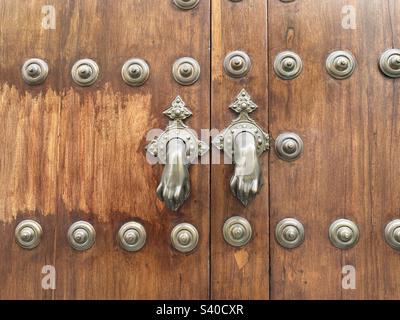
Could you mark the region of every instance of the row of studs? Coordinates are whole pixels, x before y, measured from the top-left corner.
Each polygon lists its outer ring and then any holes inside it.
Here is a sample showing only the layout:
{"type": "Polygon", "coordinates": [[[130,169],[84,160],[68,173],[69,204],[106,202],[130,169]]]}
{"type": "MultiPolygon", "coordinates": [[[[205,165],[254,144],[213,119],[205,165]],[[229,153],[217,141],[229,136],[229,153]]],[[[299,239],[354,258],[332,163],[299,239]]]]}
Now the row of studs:
{"type": "MultiPolygon", "coordinates": [[[[327,72],[335,79],[345,79],[350,77],[353,73],[356,67],[356,60],[351,52],[339,50],[329,54],[325,64],[327,72]]],[[[299,55],[294,52],[289,51],[285,51],[278,54],[275,59],[273,67],[277,76],[284,80],[292,80],[299,76],[303,69],[303,62],[299,55]]],[[[224,62],[224,70],[230,77],[239,78],[246,76],[249,72],[251,68],[251,60],[247,53],[240,51],[233,51],[226,56],[224,62]]],[[[389,49],[382,54],[379,60],[379,66],[382,72],[387,76],[393,78],[400,78],[400,49],[389,49]]]]}
{"type": "MultiPolygon", "coordinates": [[[[144,226],[140,223],[135,221],[130,221],[121,226],[118,232],[118,242],[121,248],[132,252],[139,251],[145,245],[147,236],[144,226]]],[[[69,243],[73,249],[80,251],[88,250],[94,245],[96,238],[96,232],[92,224],[86,221],[77,221],[70,226],[67,232],[67,238],[69,243]]],[[[175,226],[171,232],[171,244],[176,250],[184,253],[192,251],[198,245],[198,231],[194,226],[188,223],[182,223],[175,226]]],[[[33,249],[38,246],[42,238],[43,230],[40,224],[34,220],[28,219],[20,222],[15,229],[15,238],[17,243],[24,249],[33,249]]]]}
{"type": "MultiPolygon", "coordinates": [[[[150,69],[148,64],[145,60],[138,58],[132,58],[125,62],[121,71],[121,75],[124,82],[131,86],[141,86],[147,81],[150,75],[150,69]]],[[[172,75],[177,82],[182,85],[190,85],[196,83],[200,76],[200,65],[196,60],[190,57],[183,57],[176,60],[172,67],[172,75]]],[[[99,76],[99,66],[93,59],[81,59],[74,64],[71,70],[71,75],[74,82],[80,86],[89,86],[95,83],[99,76]]],[[[44,60],[37,58],[28,59],[23,65],[21,70],[23,80],[29,85],[38,85],[43,83],[47,78],[49,70],[48,64],[44,60]]]]}
{"type": "MultiPolygon", "coordinates": [[[[360,234],[358,226],[353,221],[346,219],[338,219],[330,225],[328,233],[331,244],[340,249],[349,249],[355,246],[359,240],[360,234]]],[[[283,247],[289,249],[298,247],[304,242],[305,232],[302,223],[295,219],[291,218],[287,218],[278,223],[275,232],[276,241],[283,247]]],[[[395,219],[387,224],[384,231],[384,236],[385,240],[389,246],[396,250],[400,250],[400,219],[395,219]]]]}
{"type": "MultiPolygon", "coordinates": [[[[352,75],[356,66],[356,61],[353,55],[347,51],[334,51],[328,57],[326,61],[326,68],[328,73],[335,79],[346,79],[352,75]]],[[[298,77],[303,69],[303,63],[299,55],[290,51],[285,51],[278,54],[274,62],[274,71],[281,79],[290,80],[298,77]]],[[[190,57],[183,57],[175,61],[172,68],[172,74],[175,80],[182,85],[191,85],[197,82],[200,77],[200,65],[196,60],[190,57]]],[[[125,62],[122,68],[121,73],[122,78],[128,85],[135,86],[141,86],[147,81],[150,75],[150,69],[148,64],[145,60],[138,58],[134,58],[125,62]]],[[[99,68],[97,63],[91,59],[81,59],[74,64],[71,71],[72,80],[78,85],[83,86],[89,86],[97,81],[99,74],[99,68]]],[[[230,76],[234,78],[240,78],[246,76],[249,72],[251,68],[251,59],[244,51],[232,51],[225,57],[223,65],[224,71],[230,76]]],[[[22,68],[22,76],[25,82],[30,85],[36,85],[41,84],[46,80],[49,68],[47,64],[43,59],[33,58],[26,61],[22,68]]],[[[389,77],[396,78],[400,77],[400,49],[389,49],[382,54],[379,60],[379,65],[382,72],[389,77]]]]}
{"type": "MultiPolygon", "coordinates": [[[[359,230],[356,224],[350,220],[344,219],[340,219],[333,222],[329,228],[329,239],[334,246],[340,249],[349,249],[356,245],[359,239],[359,230]]],[[[293,218],[287,218],[280,221],[277,225],[275,231],[275,236],[276,240],[282,247],[290,249],[298,247],[304,242],[305,236],[305,232],[302,223],[293,218]]],[[[241,247],[247,244],[252,238],[252,228],[248,220],[239,216],[233,216],[225,221],[223,228],[223,235],[226,242],[234,247],[241,247]]],[[[120,246],[127,251],[135,252],[143,248],[146,242],[146,232],[143,225],[135,221],[131,221],[124,224],[118,231],[118,241],[120,246]]],[[[199,236],[197,229],[192,224],[186,223],[182,223],[177,225],[172,229],[170,237],[172,246],[178,251],[184,253],[188,253],[192,251],[197,247],[199,236]]],[[[95,242],[96,234],[94,227],[89,223],[85,221],[79,221],[72,224],[68,230],[67,235],[68,240],[72,248],[79,251],[89,250],[95,242]]],[[[29,249],[33,249],[39,245],[43,233],[41,225],[37,221],[31,220],[23,220],[17,226],[15,230],[15,235],[16,241],[22,248],[29,249]]],[[[384,235],[386,241],[393,249],[400,250],[400,219],[395,219],[387,224],[385,228],[384,235]]]]}
{"type": "MultiPolygon", "coordinates": [[[[360,232],[356,224],[350,220],[346,219],[338,219],[331,224],[328,233],[331,244],[340,249],[348,249],[354,247],[358,241],[360,232]]],[[[292,249],[298,247],[304,242],[305,236],[304,228],[301,222],[293,218],[287,218],[282,220],[276,225],[275,232],[275,239],[283,248],[292,249]]],[[[224,238],[231,246],[240,247],[246,245],[250,240],[252,236],[252,229],[250,224],[244,217],[235,216],[227,220],[224,225],[223,232],[224,238]]],[[[393,249],[400,250],[400,219],[396,219],[388,223],[385,228],[384,235],[386,241],[393,249]]]]}
{"type": "MultiPolygon", "coordinates": [[[[354,57],[350,52],[344,51],[335,51],[329,55],[326,61],[326,69],[331,76],[336,79],[346,79],[352,75],[356,66],[356,61],[354,57]]],[[[279,54],[275,60],[274,65],[274,71],[279,77],[285,80],[290,80],[296,78],[301,72],[303,67],[301,58],[294,52],[286,51],[279,54]]],[[[227,74],[233,77],[243,77],[249,72],[251,65],[250,59],[246,53],[239,51],[232,52],[225,58],[224,67],[227,74]]],[[[389,77],[396,78],[400,77],[400,49],[389,49],[383,53],[379,61],[379,65],[382,72],[389,77]]],[[[200,0],[172,0],[178,7],[185,10],[195,8],[198,4],[200,0]]],[[[292,2],[295,0],[279,0],[286,3],[292,2]]],[[[232,2],[240,2],[243,0],[229,0],[232,2]]]]}

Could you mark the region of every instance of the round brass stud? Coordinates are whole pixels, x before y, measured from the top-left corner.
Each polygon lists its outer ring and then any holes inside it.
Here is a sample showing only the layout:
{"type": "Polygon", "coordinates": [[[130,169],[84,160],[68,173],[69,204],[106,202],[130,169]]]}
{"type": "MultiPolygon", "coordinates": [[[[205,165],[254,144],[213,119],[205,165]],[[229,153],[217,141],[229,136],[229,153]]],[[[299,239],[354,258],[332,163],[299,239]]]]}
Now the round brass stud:
{"type": "Polygon", "coordinates": [[[275,59],[274,64],[274,70],[277,76],[285,80],[290,80],[296,78],[301,72],[303,68],[303,64],[301,59],[299,55],[293,52],[289,51],[285,51],[278,54],[275,59]]]}
{"type": "Polygon", "coordinates": [[[400,219],[395,219],[387,224],[385,228],[384,233],[385,239],[389,246],[396,250],[400,250],[400,219]]]}
{"type": "Polygon", "coordinates": [[[198,243],[199,237],[197,229],[192,225],[188,223],[182,223],[175,226],[171,232],[171,242],[174,248],[178,251],[183,253],[187,253],[193,251],[196,247],[198,243]]]}
{"type": "Polygon", "coordinates": [[[247,244],[251,240],[252,234],[252,228],[248,220],[242,217],[238,216],[233,216],[227,220],[224,224],[223,229],[223,235],[226,242],[232,246],[237,247],[241,247],[247,244]]]}
{"type": "Polygon", "coordinates": [[[389,49],[382,54],[379,62],[380,68],[383,73],[389,77],[394,78],[399,78],[400,76],[400,49],[389,49]]]}
{"type": "Polygon", "coordinates": [[[198,62],[194,59],[189,57],[184,57],[175,61],[173,65],[172,72],[174,78],[179,84],[187,86],[195,83],[199,79],[200,75],[200,66],[198,62]]]}
{"type": "Polygon", "coordinates": [[[345,79],[350,77],[353,73],[355,69],[356,65],[356,61],[354,57],[350,52],[344,51],[336,51],[331,53],[328,57],[326,61],[326,70],[333,78],[338,79],[345,79]]]}
{"type": "Polygon", "coordinates": [[[246,76],[249,72],[251,68],[251,60],[249,56],[245,52],[241,51],[234,51],[229,53],[228,53],[224,60],[223,66],[225,71],[228,76],[235,78],[240,78],[246,76]]]}
{"type": "Polygon", "coordinates": [[[89,86],[93,84],[97,79],[99,74],[99,68],[96,62],[90,59],[81,59],[74,64],[71,71],[72,78],[75,83],[80,86],[89,86]]]}
{"type": "Polygon", "coordinates": [[[137,58],[133,58],[125,62],[122,68],[121,73],[124,82],[131,86],[135,86],[135,87],[143,85],[149,78],[150,72],[149,66],[145,60],[137,58]]]}
{"type": "Polygon", "coordinates": [[[344,219],[335,220],[331,225],[329,229],[329,238],[332,244],[336,247],[340,249],[348,249],[354,246],[358,242],[359,236],[359,230],[356,224],[350,220],[344,219]]]}
{"type": "Polygon", "coordinates": [[[72,224],[69,229],[67,235],[68,240],[72,248],[76,250],[83,251],[88,249],[92,247],[95,241],[96,233],[94,227],[89,223],[85,221],[79,221],[72,224]]]}
{"type": "Polygon", "coordinates": [[[295,133],[290,132],[286,132],[281,134],[276,138],[275,143],[275,150],[278,157],[283,160],[288,161],[293,161],[297,159],[301,156],[304,147],[303,142],[300,136],[295,133]]]}
{"type": "Polygon", "coordinates": [[[23,65],[21,70],[22,74],[22,77],[26,84],[31,85],[38,85],[43,83],[46,79],[47,78],[49,69],[48,70],[48,65],[44,60],[36,58],[34,58],[27,60],[23,65]]]}
{"type": "Polygon", "coordinates": [[[200,0],[173,0],[173,3],[179,8],[183,10],[189,10],[194,8],[198,5],[199,1],[200,0]]]}
{"type": "Polygon", "coordinates": [[[305,234],[303,225],[297,220],[293,218],[287,218],[280,221],[277,225],[275,231],[275,237],[278,243],[283,247],[289,249],[295,248],[301,245],[304,241],[305,234]]]}
{"type": "Polygon", "coordinates": [[[143,225],[137,222],[126,222],[119,230],[118,235],[119,244],[122,248],[128,251],[138,251],[145,245],[146,241],[146,233],[145,229],[143,225]]]}
{"type": "Polygon", "coordinates": [[[27,249],[32,249],[38,246],[40,242],[42,235],[42,230],[41,225],[37,222],[33,220],[23,220],[16,226],[15,231],[15,237],[16,241],[22,248],[27,249]]]}

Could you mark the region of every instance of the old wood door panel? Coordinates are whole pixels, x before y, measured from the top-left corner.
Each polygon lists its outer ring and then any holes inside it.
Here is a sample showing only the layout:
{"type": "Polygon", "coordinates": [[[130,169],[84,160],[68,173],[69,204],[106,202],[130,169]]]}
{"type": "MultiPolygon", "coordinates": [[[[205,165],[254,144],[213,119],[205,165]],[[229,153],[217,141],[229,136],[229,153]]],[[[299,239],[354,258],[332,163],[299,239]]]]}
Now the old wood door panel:
{"type": "Polygon", "coordinates": [[[37,1],[33,1],[29,4],[25,1],[0,1],[0,44],[1,48],[0,59],[0,121],[2,130],[0,160],[0,212],[2,240],[0,244],[1,251],[0,276],[0,298],[43,298],[50,299],[53,292],[41,290],[41,272],[44,265],[55,265],[55,228],[57,201],[57,179],[59,130],[61,101],[58,72],[50,72],[47,83],[39,87],[28,87],[22,80],[20,70],[24,60],[33,57],[49,57],[48,64],[52,71],[60,64],[60,49],[61,31],[45,34],[41,28],[41,4],[37,1]],[[42,244],[32,251],[22,249],[15,244],[14,229],[18,222],[27,218],[32,218],[40,222],[44,231],[42,244]]]}
{"type": "MultiPolygon", "coordinates": [[[[224,155],[214,148],[213,158],[217,160],[220,155],[221,164],[213,164],[211,170],[211,294],[213,299],[267,299],[269,295],[269,249],[268,180],[268,154],[263,154],[261,160],[263,172],[264,186],[256,199],[245,208],[231,193],[229,183],[233,170],[233,165],[222,163],[224,155]],[[222,230],[225,220],[234,215],[245,217],[251,223],[253,230],[253,239],[249,244],[240,249],[231,247],[224,241],[222,230]]],[[[258,110],[250,115],[268,132],[267,64],[267,25],[266,21],[267,13],[267,1],[249,0],[237,2],[218,0],[212,2],[212,98],[211,127],[220,130],[227,127],[236,115],[227,108],[244,87],[259,106],[258,110]],[[250,57],[252,62],[252,69],[246,77],[239,79],[232,79],[224,73],[222,68],[224,58],[230,51],[239,50],[245,51],[250,57]]]]}
{"type": "Polygon", "coordinates": [[[197,131],[209,126],[210,67],[209,46],[209,1],[202,1],[196,9],[189,11],[178,10],[170,1],[146,0],[51,1],[56,13],[56,30],[44,30],[41,26],[43,1],[4,1],[0,2],[1,22],[0,78],[1,82],[0,121],[3,131],[0,158],[0,196],[2,229],[1,256],[0,272],[1,298],[109,298],[208,298],[209,166],[193,165],[190,169],[192,191],[190,200],[174,215],[156,197],[155,192],[163,167],[147,164],[145,150],[147,131],[152,128],[165,128],[168,122],[161,113],[179,93],[194,113],[188,124],[197,131]],[[118,247],[116,235],[120,226],[131,219],[144,223],[148,237],[146,246],[139,253],[127,253],[118,247]],[[44,235],[39,247],[31,251],[22,250],[14,242],[13,235],[15,224],[25,217],[35,218],[43,225],[44,235]],[[199,231],[200,239],[197,251],[187,255],[177,253],[170,245],[170,230],[179,222],[192,222],[199,231]],[[87,220],[93,224],[97,232],[96,244],[86,252],[76,252],[69,247],[66,237],[67,228],[76,220],[87,220]],[[147,59],[151,69],[150,80],[141,88],[129,87],[122,82],[120,71],[123,63],[132,56],[147,59]],[[172,80],[171,68],[174,61],[181,56],[190,56],[198,60],[203,70],[200,79],[194,86],[182,87],[172,80]],[[69,74],[73,63],[80,58],[93,58],[100,66],[100,78],[92,87],[82,88],[74,85],[69,74]],[[20,77],[20,69],[23,62],[29,57],[39,57],[49,62],[50,74],[45,84],[35,87],[25,86],[20,77]],[[41,288],[41,267],[48,264],[54,265],[57,273],[56,291],[46,291],[41,288]]]}
{"type": "Polygon", "coordinates": [[[279,160],[275,155],[271,155],[270,170],[270,194],[271,236],[278,221],[287,217],[297,218],[304,224],[306,235],[305,243],[297,249],[287,250],[280,247],[271,238],[271,299],[328,299],[400,298],[398,268],[400,256],[384,242],[383,230],[387,222],[399,216],[400,202],[398,177],[400,173],[398,163],[400,155],[396,143],[400,136],[399,97],[399,82],[385,77],[380,73],[377,63],[380,54],[387,49],[400,46],[400,2],[395,0],[383,1],[302,0],[289,3],[269,0],[269,18],[270,130],[274,137],[284,130],[294,131],[302,136],[305,146],[304,154],[299,160],[290,163],[279,160]],[[337,218],[346,218],[354,221],[360,229],[360,242],[353,248],[345,251],[334,248],[328,240],[328,227],[337,218]],[[340,49],[352,51],[357,60],[357,69],[351,78],[343,81],[335,80],[325,72],[325,59],[330,52],[340,49]],[[304,69],[300,77],[292,81],[280,81],[273,73],[272,64],[277,53],[288,49],[297,52],[303,59],[304,69]],[[342,268],[347,264],[356,268],[356,290],[342,290],[342,268]],[[343,29],[342,24],[342,7],[352,5],[356,14],[356,29],[343,29]]]}

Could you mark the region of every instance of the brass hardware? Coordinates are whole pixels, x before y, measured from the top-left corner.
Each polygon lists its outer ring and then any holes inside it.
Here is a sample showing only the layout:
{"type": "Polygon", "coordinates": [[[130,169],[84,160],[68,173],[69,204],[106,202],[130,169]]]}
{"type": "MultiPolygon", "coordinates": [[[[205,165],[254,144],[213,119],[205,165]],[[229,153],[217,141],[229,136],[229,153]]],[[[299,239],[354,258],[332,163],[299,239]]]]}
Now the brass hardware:
{"type": "Polygon", "coordinates": [[[353,73],[355,69],[356,65],[356,61],[354,57],[350,52],[344,51],[336,51],[331,53],[328,57],[326,61],[326,70],[333,78],[338,79],[345,79],[350,77],[353,73]]]}
{"type": "Polygon", "coordinates": [[[243,76],[247,75],[251,68],[251,62],[250,58],[245,52],[241,51],[234,51],[232,52],[231,52],[225,57],[223,65],[225,72],[230,76],[236,78],[245,77],[243,76]]]}
{"type": "Polygon", "coordinates": [[[239,216],[235,216],[230,218],[224,223],[223,230],[223,235],[226,242],[232,246],[237,247],[241,247],[247,244],[251,240],[252,234],[252,228],[248,220],[239,216]]]}
{"type": "Polygon", "coordinates": [[[207,144],[197,139],[193,131],[184,124],[183,120],[191,116],[192,113],[183,100],[178,96],[163,114],[172,120],[165,130],[157,137],[150,142],[146,149],[151,155],[158,158],[161,163],[165,165],[160,183],[157,189],[157,194],[160,199],[165,202],[168,208],[176,212],[179,208],[189,196],[190,190],[190,185],[188,167],[193,162],[200,156],[204,155],[209,149],[207,144]]]}
{"type": "Polygon", "coordinates": [[[26,84],[31,85],[38,85],[43,83],[46,79],[47,78],[49,69],[48,70],[48,65],[44,60],[36,58],[34,58],[27,60],[23,65],[21,70],[22,74],[22,77],[26,84]]]}
{"type": "Polygon", "coordinates": [[[396,250],[400,250],[400,219],[395,219],[387,224],[384,231],[385,241],[386,239],[387,244],[396,250]]]}
{"type": "Polygon", "coordinates": [[[336,247],[340,249],[348,249],[354,246],[358,242],[359,236],[359,230],[356,224],[350,220],[344,219],[335,220],[331,225],[329,229],[329,238],[332,244],[336,247]]]}
{"type": "Polygon", "coordinates": [[[184,57],[175,61],[173,65],[172,72],[174,79],[180,84],[186,86],[194,84],[199,79],[200,75],[200,66],[198,62],[194,59],[189,57],[184,57]]]}
{"type": "Polygon", "coordinates": [[[16,241],[22,248],[27,249],[32,249],[38,246],[41,240],[42,234],[42,229],[41,225],[37,222],[33,220],[23,220],[16,226],[15,231],[15,237],[16,241]]]}
{"type": "Polygon", "coordinates": [[[68,240],[72,248],[79,251],[83,251],[88,249],[92,247],[95,241],[96,233],[94,227],[89,223],[85,221],[79,221],[72,224],[69,229],[67,235],[68,240]]]}
{"type": "Polygon", "coordinates": [[[293,52],[289,51],[285,51],[278,54],[275,59],[274,64],[274,70],[277,76],[284,80],[290,80],[298,77],[301,72],[303,68],[303,64],[301,59],[299,55],[293,52]]]}
{"type": "Polygon", "coordinates": [[[276,138],[275,143],[275,150],[278,157],[283,160],[288,161],[292,161],[298,159],[301,155],[303,151],[303,142],[300,136],[294,133],[290,132],[286,132],[281,134],[276,138]]]}
{"type": "Polygon", "coordinates": [[[99,74],[99,68],[96,62],[90,59],[81,59],[76,62],[73,66],[71,72],[72,78],[75,83],[80,86],[89,86],[93,84],[97,79],[99,74]]]}
{"type": "Polygon", "coordinates": [[[270,138],[254,120],[248,115],[258,107],[252,100],[250,96],[243,88],[234,102],[228,107],[240,115],[232,123],[212,140],[213,145],[220,150],[224,150],[225,154],[232,158],[235,165],[235,173],[231,179],[230,186],[232,192],[241,202],[245,207],[254,198],[261,188],[262,184],[262,178],[259,158],[263,152],[269,150],[270,144],[270,138]]]}
{"type": "Polygon", "coordinates": [[[135,86],[135,87],[143,85],[148,79],[150,74],[150,70],[148,64],[142,59],[137,58],[133,58],[125,62],[122,68],[121,73],[124,82],[131,86],[135,86]]]}
{"type": "Polygon", "coordinates": [[[394,78],[399,78],[400,76],[400,49],[389,49],[382,54],[379,62],[380,68],[383,73],[389,77],[394,78]]]}
{"type": "Polygon", "coordinates": [[[275,237],[278,243],[283,247],[289,249],[295,248],[301,245],[304,241],[305,234],[303,225],[297,220],[293,218],[287,218],[280,221],[277,225],[275,231],[275,237]]]}
{"type": "Polygon", "coordinates": [[[171,242],[174,248],[178,251],[183,253],[187,253],[193,251],[196,247],[198,243],[199,237],[197,229],[192,225],[188,223],[183,223],[176,225],[173,229],[171,233],[171,242]]]}
{"type": "Polygon", "coordinates": [[[179,8],[183,10],[187,10],[195,8],[198,4],[200,0],[173,0],[173,3],[179,8]]]}
{"type": "Polygon", "coordinates": [[[143,225],[137,222],[126,222],[119,230],[118,235],[119,244],[122,248],[128,251],[138,251],[145,245],[146,239],[146,233],[145,229],[143,225]]]}

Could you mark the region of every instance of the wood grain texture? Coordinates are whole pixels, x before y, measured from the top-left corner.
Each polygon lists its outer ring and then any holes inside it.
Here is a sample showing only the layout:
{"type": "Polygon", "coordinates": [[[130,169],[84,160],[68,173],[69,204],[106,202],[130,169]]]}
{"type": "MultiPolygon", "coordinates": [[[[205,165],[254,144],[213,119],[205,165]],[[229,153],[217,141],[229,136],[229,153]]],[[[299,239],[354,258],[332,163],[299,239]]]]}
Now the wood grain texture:
{"type": "Polygon", "coordinates": [[[209,166],[196,164],[190,168],[191,184],[191,198],[177,214],[169,212],[156,197],[155,192],[163,166],[151,166],[145,159],[146,132],[152,128],[164,129],[169,122],[161,113],[179,93],[194,113],[187,125],[198,131],[209,126],[210,110],[209,1],[202,1],[196,9],[189,11],[178,10],[171,1],[141,0],[51,1],[56,9],[57,25],[56,30],[43,30],[41,26],[43,1],[0,1],[1,26],[0,39],[1,48],[0,77],[1,84],[0,123],[3,130],[0,158],[0,216],[4,238],[0,245],[1,253],[0,276],[0,298],[111,299],[172,299],[207,298],[209,278],[209,166]],[[116,235],[120,225],[131,220],[143,222],[149,238],[143,250],[137,253],[126,253],[118,247],[116,235]],[[32,251],[21,250],[14,242],[13,235],[15,224],[27,216],[40,221],[44,229],[44,238],[39,247],[32,251]],[[197,250],[188,256],[175,252],[170,245],[170,230],[179,222],[191,222],[199,229],[200,240],[197,250]],[[96,245],[86,252],[75,252],[68,245],[66,235],[69,225],[78,220],[88,220],[97,230],[96,245]],[[151,69],[150,80],[142,88],[132,88],[123,83],[120,72],[123,63],[132,56],[147,59],[151,69]],[[172,63],[181,56],[191,56],[199,61],[202,68],[201,79],[193,86],[183,87],[174,82],[171,73],[172,63]],[[49,62],[50,74],[45,84],[37,87],[27,87],[20,78],[20,68],[25,59],[37,56],[49,62]],[[92,87],[81,88],[71,83],[70,70],[74,62],[82,58],[92,58],[100,65],[100,78],[92,87]],[[46,264],[56,265],[58,287],[53,291],[41,290],[41,267],[46,264]]]}
{"type": "Polygon", "coordinates": [[[287,217],[297,218],[303,223],[306,231],[306,240],[302,246],[291,251],[280,248],[271,238],[271,299],[400,299],[398,269],[400,255],[384,243],[383,230],[387,222],[399,216],[399,152],[395,142],[400,138],[399,117],[399,81],[386,78],[380,73],[377,63],[380,54],[387,49],[399,46],[400,2],[395,0],[381,1],[303,0],[285,4],[278,1],[269,1],[270,95],[270,129],[274,137],[286,130],[297,132],[304,138],[305,154],[297,161],[289,163],[277,159],[276,155],[271,155],[270,170],[270,194],[271,236],[278,221],[287,217]],[[334,248],[328,240],[328,227],[337,218],[346,218],[355,221],[360,229],[360,241],[354,248],[344,251],[334,248]],[[341,81],[332,79],[325,71],[325,59],[330,52],[338,49],[351,51],[356,57],[358,64],[354,75],[349,79],[341,81]],[[297,52],[303,58],[304,70],[297,80],[290,81],[278,80],[271,67],[276,53],[288,49],[297,52]],[[343,265],[353,265],[356,269],[356,290],[342,290],[342,269],[343,265]],[[342,28],[342,8],[347,5],[354,6],[357,19],[355,30],[342,28]]]}
{"type": "MultiPolygon", "coordinates": [[[[264,186],[256,199],[245,208],[241,204],[232,194],[229,187],[229,183],[233,170],[233,165],[227,164],[212,165],[211,172],[211,297],[215,299],[267,299],[269,294],[269,248],[268,183],[268,154],[264,153],[261,159],[261,163],[263,171],[264,186]],[[247,218],[253,227],[253,239],[249,244],[240,249],[231,247],[224,241],[222,231],[224,221],[235,214],[247,218]]],[[[267,1],[249,0],[238,2],[218,0],[212,2],[212,101],[211,122],[212,128],[220,130],[227,127],[237,115],[227,109],[243,87],[247,90],[259,109],[251,115],[267,132],[268,128],[267,67],[267,32],[266,27],[267,1]],[[225,55],[234,50],[243,50],[250,56],[252,63],[252,69],[246,77],[239,79],[232,79],[224,73],[222,67],[225,55]]],[[[216,160],[219,156],[222,164],[223,156],[215,149],[213,156],[216,160]]]]}
{"type": "MultiPolygon", "coordinates": [[[[277,0],[245,0],[238,2],[223,0],[201,0],[197,9],[180,11],[170,1],[148,0],[52,0],[56,13],[56,30],[46,30],[41,27],[43,0],[0,0],[0,128],[4,131],[0,138],[0,230],[3,236],[0,245],[0,299],[376,299],[400,299],[399,254],[384,243],[383,230],[388,221],[400,217],[399,150],[397,143],[400,137],[399,80],[389,79],[380,73],[376,60],[384,50],[400,46],[400,0],[296,0],[287,4],[277,0]],[[300,159],[289,163],[278,159],[274,152],[262,155],[264,187],[254,201],[245,209],[228,188],[233,164],[191,165],[191,197],[177,213],[170,212],[154,194],[163,170],[161,165],[152,166],[147,162],[144,149],[148,130],[152,128],[164,129],[169,121],[161,113],[179,93],[194,113],[186,123],[198,132],[204,128],[224,129],[235,117],[227,108],[242,88],[247,90],[259,107],[251,116],[274,137],[287,130],[302,135],[306,149],[300,159]],[[360,242],[353,248],[345,251],[334,248],[328,240],[328,226],[339,217],[353,220],[360,228],[360,242]],[[307,238],[301,247],[291,250],[282,249],[274,239],[275,226],[282,218],[295,217],[304,224],[307,238]],[[144,223],[148,236],[147,244],[139,253],[128,253],[119,248],[116,237],[119,227],[130,219],[144,223]],[[240,250],[225,243],[222,233],[224,221],[235,214],[247,218],[253,227],[253,240],[240,250]],[[351,78],[343,81],[332,79],[325,71],[325,58],[334,50],[350,50],[357,58],[357,69],[351,78]],[[86,252],[72,251],[66,239],[67,228],[78,219],[93,223],[97,233],[96,245],[86,252]],[[200,235],[199,247],[186,256],[175,251],[170,246],[170,230],[181,221],[196,225],[200,235]],[[304,69],[299,78],[289,81],[278,80],[272,68],[275,55],[284,50],[293,50],[303,58],[304,69]],[[15,245],[14,230],[17,222],[30,217],[40,222],[44,232],[41,244],[33,251],[24,250],[15,245]],[[120,73],[123,63],[132,56],[147,59],[151,69],[150,79],[142,88],[132,88],[123,83],[120,73]],[[201,78],[194,86],[182,87],[172,79],[172,63],[181,56],[191,56],[201,64],[201,78]],[[81,88],[74,85],[69,75],[73,63],[80,58],[92,58],[99,64],[101,75],[93,87],[81,88]],[[224,55],[234,50],[243,50],[251,56],[253,70],[243,79],[232,79],[222,71],[224,55]],[[33,56],[48,61],[50,72],[45,84],[33,87],[28,86],[21,80],[20,69],[24,61],[33,56]],[[43,265],[55,265],[57,274],[56,290],[42,290],[43,265]],[[342,268],[352,264],[356,270],[356,290],[342,290],[342,268]],[[356,29],[342,28],[343,6],[354,6],[356,17],[356,29]]],[[[223,159],[222,153],[213,149],[213,157],[223,159]]]]}
{"type": "Polygon", "coordinates": [[[50,72],[46,83],[38,87],[29,87],[22,81],[20,70],[24,60],[33,57],[44,57],[53,71],[60,62],[60,32],[44,33],[41,27],[41,7],[44,1],[31,1],[28,6],[27,1],[0,1],[0,47],[0,127],[2,127],[0,161],[0,215],[2,240],[0,244],[1,255],[0,272],[0,299],[33,299],[38,298],[51,299],[54,292],[41,290],[42,266],[55,263],[55,221],[57,202],[58,137],[60,118],[61,99],[58,86],[58,73],[50,72]],[[42,244],[33,251],[24,250],[17,246],[14,239],[14,229],[17,223],[25,218],[32,218],[40,222],[44,231],[42,244]]]}

